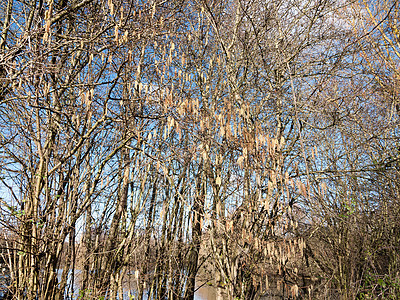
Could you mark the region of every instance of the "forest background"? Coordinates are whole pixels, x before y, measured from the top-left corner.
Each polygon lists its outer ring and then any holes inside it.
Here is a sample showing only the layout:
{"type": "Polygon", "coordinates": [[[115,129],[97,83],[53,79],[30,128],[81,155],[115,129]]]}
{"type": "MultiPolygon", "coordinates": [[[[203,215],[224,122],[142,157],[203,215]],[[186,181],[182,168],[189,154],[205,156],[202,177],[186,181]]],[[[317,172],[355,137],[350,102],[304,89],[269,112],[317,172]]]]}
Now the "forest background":
{"type": "Polygon", "coordinates": [[[124,287],[127,281],[135,281],[135,299],[193,299],[198,280],[224,288],[228,299],[257,299],[275,289],[283,297],[314,299],[398,299],[400,295],[400,204],[400,165],[399,114],[400,64],[399,2],[390,0],[333,1],[329,0],[198,0],[194,1],[178,0],[5,0],[0,3],[0,176],[1,200],[0,220],[2,264],[7,272],[7,295],[16,299],[69,299],[78,285],[80,299],[120,299],[129,296],[124,287]],[[80,272],[79,281],[73,274],[80,272]]]}

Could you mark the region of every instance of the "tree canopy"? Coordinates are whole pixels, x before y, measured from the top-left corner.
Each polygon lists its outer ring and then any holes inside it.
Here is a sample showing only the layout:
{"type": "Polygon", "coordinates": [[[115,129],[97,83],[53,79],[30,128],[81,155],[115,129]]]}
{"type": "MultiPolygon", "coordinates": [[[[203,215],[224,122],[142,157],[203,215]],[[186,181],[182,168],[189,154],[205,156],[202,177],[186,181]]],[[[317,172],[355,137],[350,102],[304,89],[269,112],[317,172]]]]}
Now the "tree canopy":
{"type": "Polygon", "coordinates": [[[4,295],[18,299],[125,299],[194,299],[194,293],[201,284],[208,283],[223,289],[228,299],[255,299],[272,294],[291,298],[396,299],[400,295],[399,166],[399,79],[400,73],[399,2],[386,0],[368,1],[293,0],[288,1],[230,0],[167,1],[99,0],[7,0],[0,3],[0,191],[1,262],[6,268],[4,295]]]}

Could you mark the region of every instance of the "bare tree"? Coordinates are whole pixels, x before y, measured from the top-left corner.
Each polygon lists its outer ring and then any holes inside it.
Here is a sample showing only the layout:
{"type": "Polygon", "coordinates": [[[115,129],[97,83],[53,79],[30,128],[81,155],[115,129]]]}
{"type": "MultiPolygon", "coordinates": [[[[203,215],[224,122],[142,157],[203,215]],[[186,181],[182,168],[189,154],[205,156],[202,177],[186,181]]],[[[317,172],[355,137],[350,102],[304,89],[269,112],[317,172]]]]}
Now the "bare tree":
{"type": "Polygon", "coordinates": [[[283,297],[343,295],[348,298],[358,297],[373,285],[377,296],[395,294],[398,233],[395,229],[395,218],[398,214],[398,61],[397,2],[352,3],[321,0],[309,1],[125,1],[121,0],[29,1],[9,0],[1,4],[0,75],[0,138],[3,199],[0,222],[4,234],[10,278],[9,293],[17,299],[58,299],[72,297],[121,299],[133,293],[138,299],[192,299],[201,280],[224,288],[229,299],[257,299],[272,289],[283,297]],[[384,220],[386,226],[380,226],[374,215],[384,220]],[[368,274],[376,276],[374,282],[368,281],[368,274]]]}

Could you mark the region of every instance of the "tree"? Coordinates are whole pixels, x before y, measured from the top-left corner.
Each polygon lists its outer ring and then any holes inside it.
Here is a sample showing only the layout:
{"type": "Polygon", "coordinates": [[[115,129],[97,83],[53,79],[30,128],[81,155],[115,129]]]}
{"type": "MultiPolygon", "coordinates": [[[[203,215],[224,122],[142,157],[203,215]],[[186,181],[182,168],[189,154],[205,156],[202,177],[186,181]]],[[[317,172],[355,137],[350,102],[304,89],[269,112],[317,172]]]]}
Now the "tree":
{"type": "Polygon", "coordinates": [[[398,122],[395,81],[398,77],[396,27],[397,3],[334,3],[330,1],[148,1],[98,0],[29,2],[10,0],[1,4],[0,83],[2,186],[8,193],[2,200],[1,227],[10,235],[6,238],[11,282],[9,292],[17,299],[57,299],[76,296],[122,298],[126,293],[126,281],[136,284],[130,292],[140,299],[193,298],[199,276],[225,289],[230,299],[257,299],[271,287],[284,296],[298,297],[299,293],[321,295],[324,289],[335,290],[348,297],[360,296],[368,286],[366,269],[380,277],[385,273],[394,279],[396,263],[396,238],[387,250],[378,246],[393,230],[397,196],[398,122]],[[320,287],[313,290],[306,281],[315,275],[320,275],[320,287]],[[372,215],[383,216],[386,228],[371,220],[372,215]],[[328,254],[335,258],[329,261],[322,259],[328,254]]]}

